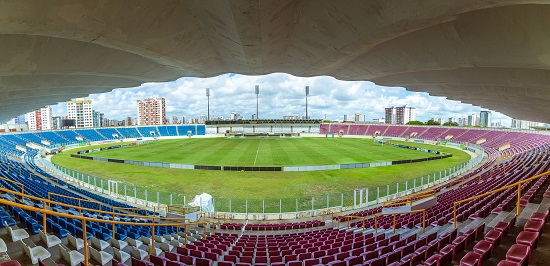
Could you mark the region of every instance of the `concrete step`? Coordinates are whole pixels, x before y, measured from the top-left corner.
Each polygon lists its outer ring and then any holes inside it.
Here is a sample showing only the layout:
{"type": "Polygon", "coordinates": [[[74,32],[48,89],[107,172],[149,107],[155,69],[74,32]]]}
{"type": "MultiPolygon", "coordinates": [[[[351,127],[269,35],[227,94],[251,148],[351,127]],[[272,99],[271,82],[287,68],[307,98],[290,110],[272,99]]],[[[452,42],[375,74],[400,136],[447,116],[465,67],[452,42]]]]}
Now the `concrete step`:
{"type": "Polygon", "coordinates": [[[420,228],[414,228],[403,232],[401,235],[401,239],[407,238],[408,237],[412,235],[417,235],[417,238],[420,232],[421,234],[422,229],[420,228]]]}
{"type": "MultiPolygon", "coordinates": [[[[492,214],[485,218],[486,222],[486,227],[485,231],[487,232],[493,229],[494,229],[495,225],[500,222],[506,222],[510,220],[512,218],[508,219],[509,215],[510,217],[511,212],[501,211],[498,215],[492,214]]],[[[515,212],[513,216],[512,214],[512,217],[515,216],[515,212]]]]}
{"type": "MultiPolygon", "coordinates": [[[[463,232],[469,229],[470,228],[470,224],[475,221],[475,220],[467,219],[460,223],[457,223],[457,226],[458,232],[463,232]],[[464,229],[465,228],[467,229],[464,229]]],[[[481,218],[476,218],[476,220],[478,219],[483,219],[481,218]]]]}
{"type": "Polygon", "coordinates": [[[480,217],[473,220],[470,220],[470,218],[468,223],[465,223],[463,224],[459,227],[458,231],[459,235],[470,229],[474,229],[478,227],[480,225],[484,223],[485,223],[485,219],[480,217]]]}
{"type": "MultiPolygon", "coordinates": [[[[521,208],[519,216],[517,217],[516,224],[518,226],[524,226],[527,221],[528,221],[532,214],[538,210],[540,205],[539,204],[529,203],[525,206],[526,207],[521,208]]],[[[515,209],[513,211],[515,214],[515,209]]]]}
{"type": "Polygon", "coordinates": [[[550,198],[543,198],[541,203],[540,204],[538,210],[537,208],[537,212],[546,212],[550,207],[550,198]]]}

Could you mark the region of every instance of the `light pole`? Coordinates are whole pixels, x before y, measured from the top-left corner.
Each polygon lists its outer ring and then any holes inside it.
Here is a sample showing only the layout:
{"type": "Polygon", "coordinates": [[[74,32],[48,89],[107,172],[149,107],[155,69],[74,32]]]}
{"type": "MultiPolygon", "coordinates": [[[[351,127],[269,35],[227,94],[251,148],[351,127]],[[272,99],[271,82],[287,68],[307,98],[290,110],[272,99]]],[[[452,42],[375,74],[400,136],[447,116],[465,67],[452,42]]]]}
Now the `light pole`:
{"type": "Polygon", "coordinates": [[[305,118],[306,120],[309,119],[308,112],[308,102],[309,90],[309,86],[306,86],[305,89],[306,99],[305,97],[306,101],[306,116],[305,118]]]}
{"type": "Polygon", "coordinates": [[[256,103],[257,101],[256,108],[256,120],[259,120],[258,113],[259,96],[259,85],[256,85],[255,87],[256,101],[257,99],[256,103]]]}
{"type": "Polygon", "coordinates": [[[208,105],[207,110],[207,121],[209,121],[210,114],[209,101],[210,93],[210,89],[208,88],[206,88],[206,93],[208,105]]]}

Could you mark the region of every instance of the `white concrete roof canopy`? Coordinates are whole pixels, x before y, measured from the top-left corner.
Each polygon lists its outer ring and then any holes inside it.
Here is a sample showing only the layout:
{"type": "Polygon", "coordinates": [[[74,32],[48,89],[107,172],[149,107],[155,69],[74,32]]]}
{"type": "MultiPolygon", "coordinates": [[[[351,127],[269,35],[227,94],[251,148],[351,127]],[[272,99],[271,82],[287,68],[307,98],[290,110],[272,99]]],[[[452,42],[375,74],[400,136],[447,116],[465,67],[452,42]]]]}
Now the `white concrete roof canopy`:
{"type": "Polygon", "coordinates": [[[123,87],[133,87],[149,81],[168,81],[183,77],[210,77],[225,73],[256,75],[279,72],[302,76],[328,75],[344,80],[369,80],[381,85],[402,86],[413,91],[421,91],[495,110],[516,118],[550,123],[550,89],[550,1],[492,0],[424,0],[412,1],[390,0],[319,0],[212,1],[158,0],[74,0],[0,1],[0,122],[22,113],[57,102],[123,87]]]}

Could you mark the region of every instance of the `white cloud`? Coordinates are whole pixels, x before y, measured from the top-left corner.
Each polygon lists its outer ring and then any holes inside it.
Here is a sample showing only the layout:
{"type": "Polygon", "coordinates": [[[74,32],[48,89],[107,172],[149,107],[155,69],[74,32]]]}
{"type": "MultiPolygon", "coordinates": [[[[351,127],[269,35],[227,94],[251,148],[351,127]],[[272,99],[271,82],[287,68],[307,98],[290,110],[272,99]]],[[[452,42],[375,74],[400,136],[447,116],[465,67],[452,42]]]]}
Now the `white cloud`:
{"type": "MultiPolygon", "coordinates": [[[[256,98],[253,90],[256,84],[260,85],[259,106],[260,118],[280,118],[284,115],[305,115],[305,86],[310,86],[310,95],[308,100],[309,114],[312,118],[323,118],[326,113],[327,119],[333,120],[342,119],[345,114],[363,113],[368,120],[384,117],[384,107],[406,104],[417,108],[417,119],[425,121],[433,117],[461,117],[480,112],[481,108],[440,97],[430,96],[426,93],[409,92],[403,88],[378,86],[371,82],[340,81],[326,76],[303,78],[281,73],[260,76],[225,75],[209,78],[182,78],[172,82],[160,83],[147,83],[135,88],[116,89],[109,93],[95,94],[87,98],[93,100],[94,109],[104,113],[110,119],[122,119],[128,116],[136,117],[136,100],[152,97],[166,97],[167,117],[176,116],[196,117],[207,114],[207,99],[205,95],[205,88],[211,88],[210,107],[212,117],[222,116],[228,117],[231,112],[236,112],[248,118],[256,112],[256,98]]],[[[58,115],[66,115],[65,103],[61,103],[53,107],[53,114],[58,115]]],[[[496,112],[493,116],[493,121],[500,121],[509,126],[510,118],[496,112]]]]}

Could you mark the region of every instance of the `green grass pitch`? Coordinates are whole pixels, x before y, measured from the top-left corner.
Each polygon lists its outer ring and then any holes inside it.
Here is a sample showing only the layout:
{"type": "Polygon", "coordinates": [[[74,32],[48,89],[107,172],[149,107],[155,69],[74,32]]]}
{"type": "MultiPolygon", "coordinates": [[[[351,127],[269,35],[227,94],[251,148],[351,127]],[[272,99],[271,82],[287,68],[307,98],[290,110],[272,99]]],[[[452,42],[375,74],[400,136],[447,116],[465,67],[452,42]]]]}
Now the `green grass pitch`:
{"type": "Polygon", "coordinates": [[[318,165],[330,165],[346,163],[374,162],[422,158],[436,156],[432,154],[374,143],[372,139],[367,140],[342,138],[305,138],[283,139],[238,139],[212,138],[210,139],[180,139],[164,140],[143,145],[102,151],[93,153],[92,156],[143,161],[206,165],[233,166],[295,166],[318,165]]]}
{"type": "MultiPolygon", "coordinates": [[[[90,175],[118,181],[122,183],[146,188],[150,191],[158,191],[191,197],[204,192],[211,194],[217,198],[242,198],[253,199],[270,198],[274,199],[304,197],[344,192],[349,193],[354,189],[381,186],[381,193],[385,193],[385,185],[400,182],[401,191],[407,179],[412,185],[412,179],[430,174],[468,161],[470,157],[467,153],[451,148],[408,142],[406,145],[433,149],[454,155],[450,158],[426,162],[361,169],[351,169],[303,172],[240,172],[170,169],[103,162],[71,158],[70,154],[87,147],[68,151],[53,157],[52,161],[57,164],[90,175]]],[[[296,139],[194,139],[162,140],[152,144],[94,153],[89,155],[101,157],[149,161],[210,165],[254,165],[254,160],[258,166],[288,165],[324,165],[344,163],[386,161],[428,157],[427,153],[372,143],[373,139],[321,138],[298,138],[296,139]]]]}

